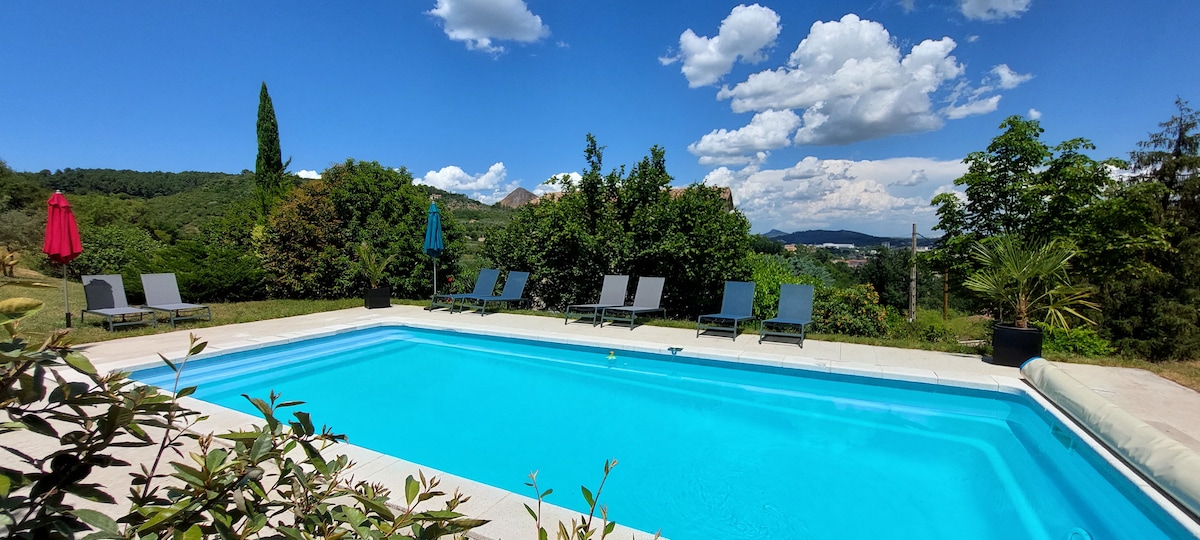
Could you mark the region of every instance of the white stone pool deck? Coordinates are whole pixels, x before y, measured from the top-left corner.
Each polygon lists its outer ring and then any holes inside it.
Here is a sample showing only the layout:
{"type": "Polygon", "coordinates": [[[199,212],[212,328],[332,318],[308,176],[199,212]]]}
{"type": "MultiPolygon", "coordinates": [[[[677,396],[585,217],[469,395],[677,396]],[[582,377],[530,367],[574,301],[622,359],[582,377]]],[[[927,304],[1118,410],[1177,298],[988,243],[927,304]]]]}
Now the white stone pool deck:
{"type": "MultiPolygon", "coordinates": [[[[666,351],[668,347],[682,347],[680,354],[772,365],[796,366],[807,369],[999,390],[1025,387],[1018,369],[986,363],[979,356],[807,340],[802,349],[793,342],[773,341],[758,343],[756,335],[743,335],[736,340],[712,335],[697,337],[692,329],[639,326],[633,330],[623,326],[594,327],[586,323],[564,324],[561,318],[500,314],[449,313],[443,310],[430,312],[414,306],[395,306],[389,309],[369,310],[358,308],[280,319],[189,330],[186,325],[173,332],[86,344],[79,347],[99,369],[107,371],[159,364],[159,352],[170,358],[182,357],[191,332],[210,344],[204,355],[258,347],[262,345],[390,322],[433,328],[447,328],[636,350],[666,351]]],[[[1059,363],[1061,368],[1111,401],[1200,453],[1200,394],[1143,370],[1059,363]]],[[[534,500],[450,475],[438,474],[447,493],[457,487],[473,498],[459,510],[471,516],[493,520],[474,534],[475,538],[499,539],[535,538],[532,520],[522,507],[534,500]]],[[[416,473],[417,465],[351,445],[339,445],[338,452],[347,454],[358,464],[354,470],[356,478],[386,483],[401,493],[405,476],[416,473]]],[[[188,399],[187,405],[212,415],[202,429],[216,431],[242,427],[258,418],[188,399]]],[[[576,512],[549,507],[544,524],[579,516],[576,512]]],[[[102,471],[114,477],[97,480],[109,486],[129,483],[122,471],[102,471]]],[[[650,537],[625,529],[615,537],[650,537]]],[[[553,486],[573,490],[575,486],[553,486]]]]}

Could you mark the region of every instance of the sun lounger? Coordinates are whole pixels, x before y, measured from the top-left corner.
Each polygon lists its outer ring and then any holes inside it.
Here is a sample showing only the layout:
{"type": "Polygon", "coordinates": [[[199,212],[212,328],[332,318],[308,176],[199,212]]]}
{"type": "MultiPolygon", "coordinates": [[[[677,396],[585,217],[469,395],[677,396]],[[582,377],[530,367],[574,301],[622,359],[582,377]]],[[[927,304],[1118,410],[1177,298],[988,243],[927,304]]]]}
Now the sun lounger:
{"type": "Polygon", "coordinates": [[[85,294],[86,306],[81,312],[80,323],[83,324],[84,315],[89,313],[102,317],[108,324],[108,330],[113,331],[115,327],[150,323],[156,326],[157,320],[152,310],[129,307],[124,290],[122,277],[118,275],[83,275],[82,279],[85,294]],[[131,318],[136,315],[136,319],[131,318]]]}
{"type": "Polygon", "coordinates": [[[525,287],[529,276],[528,272],[513,271],[508,273],[503,289],[499,295],[491,295],[481,296],[469,295],[461,299],[459,305],[459,311],[469,308],[478,309],[481,316],[486,314],[487,304],[494,303],[529,302],[528,298],[523,297],[525,287]]]}
{"type": "Polygon", "coordinates": [[[569,305],[564,312],[564,324],[568,323],[572,313],[579,315],[578,321],[588,317],[594,326],[602,322],[600,318],[603,309],[609,307],[620,307],[624,305],[628,287],[629,275],[605,275],[598,303],[569,305]]]}
{"type": "Polygon", "coordinates": [[[142,274],[141,279],[146,299],[144,307],[159,312],[165,312],[168,316],[173,329],[177,321],[188,320],[212,320],[210,306],[183,302],[181,298],[175,274],[171,273],[157,273],[155,274],[142,274]]]}
{"type": "Polygon", "coordinates": [[[806,326],[812,323],[812,314],[814,289],[812,285],[785,284],[781,287],[778,317],[761,321],[759,326],[760,344],[766,336],[799,337],[798,345],[803,348],[806,326]],[[785,327],[785,330],[768,330],[768,325],[785,327]],[[794,331],[794,327],[799,327],[799,332],[794,331]]]}
{"type": "Polygon", "coordinates": [[[481,269],[477,277],[472,293],[440,294],[435,296],[427,309],[432,310],[443,306],[453,313],[455,303],[467,297],[472,296],[480,297],[493,295],[499,275],[499,270],[495,269],[481,269]]]}
{"type": "Polygon", "coordinates": [[[751,282],[726,281],[723,294],[722,305],[720,313],[699,316],[697,320],[697,336],[707,330],[731,330],[732,338],[736,340],[738,326],[740,322],[753,318],[753,308],[755,283],[751,282]],[[732,325],[712,324],[726,321],[732,325]]]}
{"type": "Polygon", "coordinates": [[[628,322],[631,330],[635,327],[636,316],[661,311],[665,317],[665,310],[660,305],[665,277],[643,277],[639,279],[638,285],[632,305],[602,308],[601,317],[601,326],[603,321],[628,322]]]}

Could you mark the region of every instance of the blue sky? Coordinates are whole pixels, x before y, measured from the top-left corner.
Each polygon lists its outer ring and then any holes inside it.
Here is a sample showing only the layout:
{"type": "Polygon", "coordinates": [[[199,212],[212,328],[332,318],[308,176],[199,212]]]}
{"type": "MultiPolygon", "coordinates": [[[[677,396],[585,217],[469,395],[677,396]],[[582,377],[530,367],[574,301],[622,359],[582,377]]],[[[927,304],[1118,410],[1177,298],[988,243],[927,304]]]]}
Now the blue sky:
{"type": "Polygon", "coordinates": [[[1195,100],[1200,83],[1194,25],[1200,18],[1200,1],[894,0],[744,3],[707,1],[400,0],[353,2],[43,2],[6,1],[0,35],[0,158],[19,171],[73,168],[236,172],[254,167],[256,113],[260,82],[267,82],[277,113],[284,156],[292,158],[290,170],[310,176],[349,157],[409,169],[417,180],[493,202],[519,185],[541,193],[548,177],[581,171],[587,132],[605,146],[605,168],[635,163],[655,144],[663,146],[676,186],[699,181],[730,187],[756,232],[829,228],[903,237],[914,222],[926,236],[937,219],[927,201],[962,174],[965,154],[985,148],[1006,115],[1039,116],[1049,143],[1082,136],[1095,141],[1094,158],[1123,157],[1172,113],[1175,97],[1195,100]]]}

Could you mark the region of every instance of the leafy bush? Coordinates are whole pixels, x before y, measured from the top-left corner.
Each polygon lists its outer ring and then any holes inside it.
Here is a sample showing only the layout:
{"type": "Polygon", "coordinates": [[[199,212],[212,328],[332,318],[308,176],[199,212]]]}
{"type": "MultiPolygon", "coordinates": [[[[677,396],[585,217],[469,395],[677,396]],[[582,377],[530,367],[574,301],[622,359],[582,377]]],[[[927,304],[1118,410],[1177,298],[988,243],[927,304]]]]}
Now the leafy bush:
{"type": "Polygon", "coordinates": [[[857,285],[845,288],[818,287],[815,292],[814,305],[814,320],[813,331],[819,333],[839,334],[864,337],[883,337],[887,335],[887,309],[879,304],[879,296],[870,285],[857,285]]]}
{"type": "Polygon", "coordinates": [[[233,302],[265,299],[266,293],[263,285],[264,273],[259,258],[241,248],[223,244],[186,240],[182,240],[155,252],[143,266],[146,273],[170,272],[176,274],[181,296],[188,302],[233,302]]]}
{"type": "MultiPolygon", "coordinates": [[[[614,531],[617,523],[608,520],[607,507],[599,504],[603,489],[609,475],[619,461],[614,459],[605,461],[603,477],[594,495],[586,486],[581,486],[581,492],[590,510],[586,516],[581,515],[578,519],[572,519],[569,528],[561,521],[557,530],[556,540],[591,540],[599,532],[598,540],[604,540],[614,531]],[[597,509],[600,513],[599,523],[595,525],[597,509]]],[[[548,540],[550,534],[542,525],[541,519],[543,499],[554,491],[550,489],[543,491],[537,486],[537,470],[529,474],[530,481],[524,484],[534,490],[536,502],[536,510],[527,504],[523,505],[534,520],[538,540],[548,540]]],[[[661,537],[661,531],[654,533],[653,539],[656,540],[661,537]]]]}
{"type": "Polygon", "coordinates": [[[262,244],[262,263],[267,276],[267,291],[272,296],[291,298],[343,298],[353,294],[354,274],[350,269],[352,258],[346,250],[351,244],[350,239],[342,227],[331,200],[329,186],[322,180],[307,183],[292,191],[286,200],[273,211],[262,244]]]}
{"type": "Polygon", "coordinates": [[[82,254],[68,265],[70,270],[74,275],[119,274],[130,270],[136,275],[139,261],[144,261],[146,257],[159,251],[164,246],[144,230],[123,225],[110,225],[94,228],[81,228],[82,254]]]}
{"type": "MultiPolygon", "coordinates": [[[[379,285],[391,287],[395,297],[411,298],[428,297],[432,290],[430,260],[422,251],[429,199],[425,192],[414,185],[408,170],[387,168],[376,162],[349,160],[323,171],[321,180],[306,183],[291,191],[284,201],[272,210],[262,242],[262,257],[269,291],[272,295],[293,298],[341,298],[361,295],[369,284],[355,251],[360,242],[366,241],[380,258],[394,260],[380,276],[379,285]]],[[[440,276],[452,276],[461,247],[462,230],[450,211],[442,212],[446,249],[438,259],[440,276]]]]}
{"type": "Polygon", "coordinates": [[[1113,353],[1114,349],[1109,341],[1098,334],[1093,328],[1080,326],[1069,329],[1058,328],[1038,322],[1031,323],[1043,330],[1043,347],[1045,351],[1049,351],[1076,354],[1088,357],[1106,356],[1113,353]]]}
{"type": "Polygon", "coordinates": [[[951,325],[949,321],[943,320],[940,313],[930,310],[918,309],[916,320],[911,322],[897,310],[888,310],[887,324],[889,337],[897,339],[905,339],[916,340],[929,343],[956,343],[959,338],[958,332],[951,325]]]}
{"type": "Polygon", "coordinates": [[[782,257],[752,253],[749,258],[751,267],[751,280],[756,284],[753,315],[760,320],[777,316],[781,285],[805,283],[819,285],[821,281],[812,277],[801,277],[793,273],[791,266],[785,263],[782,257]]]}
{"type": "Polygon", "coordinates": [[[810,253],[797,251],[779,258],[789,266],[793,274],[797,276],[808,278],[812,281],[803,281],[817,285],[834,286],[837,280],[827,266],[810,253]]]}
{"type": "MultiPolygon", "coordinates": [[[[285,422],[277,413],[302,402],[280,402],[274,393],[268,402],[249,398],[266,420],[266,426],[214,436],[193,434],[199,414],[179,406],[176,398],[190,395],[196,387],[175,388],[173,397],[153,387],[135,384],[123,373],[100,375],[85,357],[66,346],[66,332],[56,332],[42,345],[34,344],[17,332],[18,321],[41,308],[41,301],[20,298],[0,301],[0,321],[10,338],[0,343],[0,354],[11,360],[0,364],[0,402],[12,421],[0,423],[0,434],[22,429],[54,441],[43,458],[12,450],[17,459],[0,468],[0,523],[12,538],[68,538],[91,531],[87,538],[250,538],[268,534],[293,540],[350,536],[372,538],[439,538],[463,533],[486,522],[467,518],[454,510],[468,498],[456,492],[444,500],[443,509],[417,510],[420,504],[435,504],[446,495],[437,490],[437,479],[407,477],[404,494],[405,511],[388,506],[390,493],[383,486],[354,481],[346,474],[351,463],[344,454],[327,460],[321,452],[329,445],[346,439],[325,427],[317,430],[308,414],[297,411],[285,422]],[[100,484],[86,482],[96,467],[131,466],[114,454],[118,448],[158,446],[157,457],[132,474],[131,511],[118,520],[100,511],[74,508],[68,495],[109,504],[117,502],[100,484]],[[194,439],[199,451],[188,452],[185,461],[168,463],[174,473],[159,471],[168,450],[179,453],[184,439],[194,439]],[[216,437],[233,443],[232,448],[213,444],[216,437]]],[[[188,357],[203,351],[205,344],[192,337],[188,357]]],[[[188,360],[178,365],[163,360],[178,374],[188,360]]]]}

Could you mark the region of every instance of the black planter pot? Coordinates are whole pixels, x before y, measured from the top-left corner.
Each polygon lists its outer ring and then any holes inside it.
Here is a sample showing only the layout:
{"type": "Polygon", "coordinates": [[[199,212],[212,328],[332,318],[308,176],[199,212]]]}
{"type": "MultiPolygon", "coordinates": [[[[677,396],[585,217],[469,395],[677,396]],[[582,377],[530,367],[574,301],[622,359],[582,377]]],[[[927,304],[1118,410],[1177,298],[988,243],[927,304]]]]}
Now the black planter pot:
{"type": "Polygon", "coordinates": [[[367,309],[386,308],[391,307],[390,300],[391,287],[377,287],[379,288],[368,289],[365,296],[364,305],[367,309]]]}
{"type": "Polygon", "coordinates": [[[1009,366],[1019,367],[1025,362],[1032,358],[1041,356],[1042,352],[1043,334],[1041,328],[1019,328],[1011,326],[997,324],[994,328],[993,341],[993,363],[1009,366]]]}

